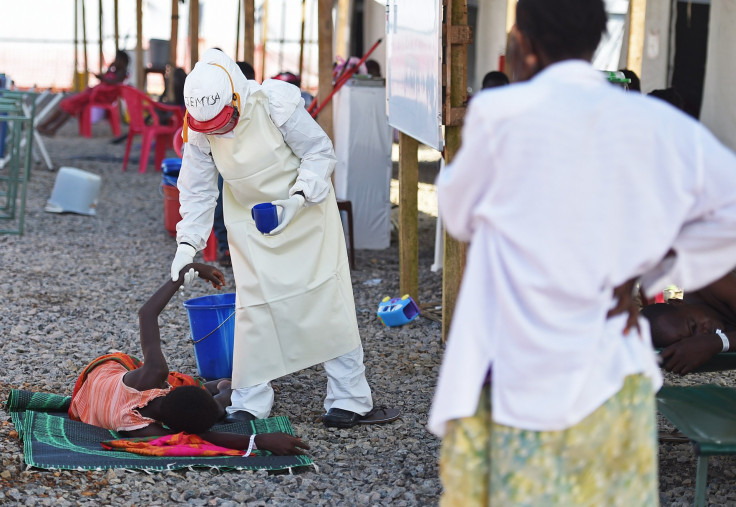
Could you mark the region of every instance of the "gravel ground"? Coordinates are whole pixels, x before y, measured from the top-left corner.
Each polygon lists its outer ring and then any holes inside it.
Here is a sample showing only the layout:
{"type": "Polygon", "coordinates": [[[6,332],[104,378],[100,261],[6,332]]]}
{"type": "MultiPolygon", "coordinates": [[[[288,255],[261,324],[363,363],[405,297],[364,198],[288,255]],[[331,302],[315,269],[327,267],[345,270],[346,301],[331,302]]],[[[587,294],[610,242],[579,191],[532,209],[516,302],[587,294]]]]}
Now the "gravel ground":
{"type": "MultiPolygon", "coordinates": [[[[320,422],[326,378],[319,366],[274,381],[278,390],[273,414],[289,416],[296,433],[311,443],[311,455],[318,467],[292,475],[245,472],[186,471],[154,474],[126,471],[85,472],[26,470],[18,437],[7,413],[0,409],[0,505],[160,505],[176,503],[199,505],[437,505],[441,489],[437,468],[439,441],[424,428],[442,353],[440,323],[423,317],[404,327],[387,329],[374,317],[377,304],[385,296],[398,296],[398,249],[395,239],[387,250],[357,252],[353,284],[368,377],[376,403],[403,408],[402,418],[391,425],[360,427],[347,430],[327,429],[320,422]]],[[[0,319],[0,400],[5,400],[11,388],[20,388],[69,394],[80,368],[93,358],[116,349],[139,355],[136,311],[167,276],[176,241],[164,230],[160,172],[137,173],[137,163],[131,163],[128,172],[120,171],[124,144],[111,144],[108,124],[95,124],[92,139],[78,138],[74,121],[45,141],[56,166],[75,167],[101,175],[103,183],[96,217],[43,212],[57,174],[34,164],[28,191],[24,236],[0,236],[0,293],[3,303],[0,319]]],[[[196,365],[183,300],[209,293],[203,283],[186,292],[177,294],[160,318],[164,350],[172,369],[196,374],[196,365]]],[[[663,506],[692,504],[696,462],[689,444],[662,444],[660,454],[661,498],[663,506]]],[[[428,184],[420,187],[420,303],[441,301],[441,276],[430,271],[434,249],[433,188],[428,184]]],[[[711,505],[736,505],[735,457],[711,457],[708,499],[711,505]]],[[[711,382],[733,386],[735,377],[731,372],[666,378],[672,384],[711,382]]],[[[437,165],[429,151],[422,151],[422,181],[429,183],[437,165]]],[[[223,269],[228,279],[227,291],[234,291],[231,269],[223,269]]],[[[670,429],[663,420],[660,429],[670,429]]]]}

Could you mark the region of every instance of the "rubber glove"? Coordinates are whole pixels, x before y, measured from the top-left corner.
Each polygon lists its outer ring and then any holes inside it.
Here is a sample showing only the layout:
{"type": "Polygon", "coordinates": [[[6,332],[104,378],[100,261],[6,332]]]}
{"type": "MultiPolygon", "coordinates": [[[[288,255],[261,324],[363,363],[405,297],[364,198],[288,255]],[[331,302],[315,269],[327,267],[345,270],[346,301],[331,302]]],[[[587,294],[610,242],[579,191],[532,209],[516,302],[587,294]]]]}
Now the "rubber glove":
{"type": "MultiPolygon", "coordinates": [[[[171,278],[174,282],[178,281],[180,271],[187,265],[192,263],[196,250],[190,245],[183,243],[178,245],[176,253],[171,266],[171,278]]],[[[197,278],[198,274],[192,267],[184,274],[184,281],[180,289],[180,290],[189,285],[197,278]]]]}
{"type": "Polygon", "coordinates": [[[289,199],[272,201],[273,205],[281,207],[283,210],[281,218],[281,221],[277,227],[270,232],[270,235],[276,235],[283,231],[290,222],[291,222],[298,212],[304,206],[305,198],[301,193],[295,193],[295,194],[288,198],[289,199]]]}

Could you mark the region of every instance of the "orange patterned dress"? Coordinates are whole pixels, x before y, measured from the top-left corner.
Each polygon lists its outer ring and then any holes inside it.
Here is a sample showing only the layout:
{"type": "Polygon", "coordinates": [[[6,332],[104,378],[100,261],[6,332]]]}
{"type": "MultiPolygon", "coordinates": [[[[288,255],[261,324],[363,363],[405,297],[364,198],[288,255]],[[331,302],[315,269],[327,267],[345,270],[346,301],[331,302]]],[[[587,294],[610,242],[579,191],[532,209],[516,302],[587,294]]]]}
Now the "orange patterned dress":
{"type": "Polygon", "coordinates": [[[91,362],[83,371],[76,382],[68,415],[74,420],[116,431],[130,431],[142,428],[158,421],[142,416],[137,409],[144,407],[152,400],[167,393],[172,389],[184,385],[203,385],[200,380],[177,372],[170,372],[168,380],[169,387],[165,389],[154,389],[139,391],[124,384],[123,377],[128,371],[139,368],[143,363],[134,357],[126,354],[118,353],[100,357],[91,362]]]}

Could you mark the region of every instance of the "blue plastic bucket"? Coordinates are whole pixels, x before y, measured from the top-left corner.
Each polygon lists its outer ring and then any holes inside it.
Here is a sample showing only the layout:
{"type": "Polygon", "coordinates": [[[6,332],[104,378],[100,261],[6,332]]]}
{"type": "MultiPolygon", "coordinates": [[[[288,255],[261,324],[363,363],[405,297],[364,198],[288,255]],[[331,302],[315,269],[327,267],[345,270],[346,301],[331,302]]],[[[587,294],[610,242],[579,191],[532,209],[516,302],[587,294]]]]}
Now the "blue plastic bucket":
{"type": "Polygon", "coordinates": [[[178,187],[177,186],[178,177],[166,174],[162,174],[162,185],[166,185],[174,187],[178,187]]]}
{"type": "Polygon", "coordinates": [[[181,168],[182,162],[182,158],[166,158],[162,160],[161,169],[162,173],[167,176],[172,176],[177,179],[181,168]]]}
{"type": "Polygon", "coordinates": [[[187,309],[192,339],[194,344],[196,361],[199,375],[208,380],[232,377],[235,318],[235,293],[227,293],[199,297],[188,300],[183,305],[187,309]]]}

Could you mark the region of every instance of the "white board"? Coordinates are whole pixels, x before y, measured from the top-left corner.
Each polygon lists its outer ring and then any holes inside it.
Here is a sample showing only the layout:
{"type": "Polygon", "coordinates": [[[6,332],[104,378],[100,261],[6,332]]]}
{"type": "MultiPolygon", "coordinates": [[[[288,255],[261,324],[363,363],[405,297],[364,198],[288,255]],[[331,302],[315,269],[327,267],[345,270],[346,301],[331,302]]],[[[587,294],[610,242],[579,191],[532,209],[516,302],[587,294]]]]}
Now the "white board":
{"type": "Polygon", "coordinates": [[[442,25],[441,4],[440,0],[387,0],[386,5],[386,47],[387,105],[389,124],[400,131],[441,152],[444,145],[441,126],[442,96],[442,76],[441,72],[442,58],[442,25]]]}

